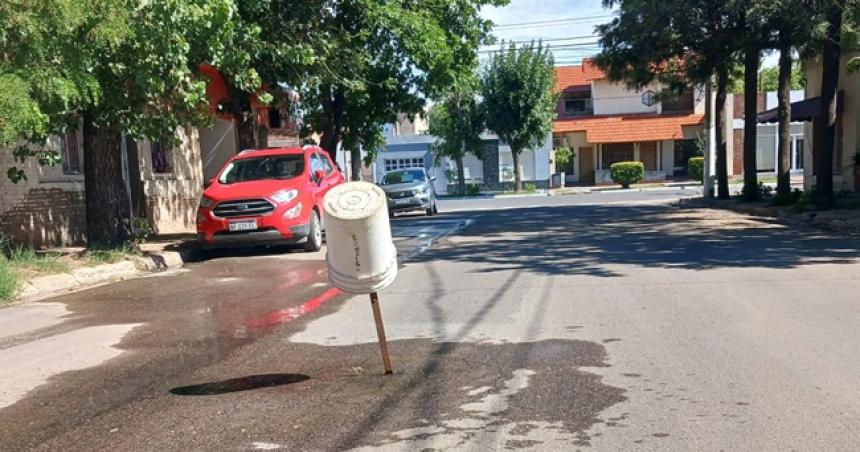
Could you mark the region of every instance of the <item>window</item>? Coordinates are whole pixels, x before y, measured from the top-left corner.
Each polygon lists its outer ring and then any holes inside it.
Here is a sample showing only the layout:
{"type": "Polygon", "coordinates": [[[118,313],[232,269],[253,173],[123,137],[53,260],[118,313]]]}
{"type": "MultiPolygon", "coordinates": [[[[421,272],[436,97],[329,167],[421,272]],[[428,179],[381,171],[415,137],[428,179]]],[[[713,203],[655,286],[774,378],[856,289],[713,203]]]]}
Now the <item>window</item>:
{"type": "Polygon", "coordinates": [[[395,171],[400,169],[417,168],[425,168],[424,161],[424,157],[418,158],[409,158],[389,159],[385,159],[384,164],[386,173],[391,171],[395,171]]]}
{"type": "Polygon", "coordinates": [[[608,143],[603,145],[602,152],[602,169],[606,170],[610,169],[611,164],[619,162],[630,161],[634,159],[634,143],[608,143]]]}
{"type": "Polygon", "coordinates": [[[772,172],[776,170],[777,139],[776,134],[776,126],[762,126],[757,129],[756,148],[756,155],[757,171],[762,172],[772,172]]]}
{"type": "Polygon", "coordinates": [[[68,130],[61,138],[61,149],[62,167],[63,173],[73,175],[82,173],[82,158],[78,130],[68,130]]]}
{"type": "Polygon", "coordinates": [[[426,178],[423,170],[419,169],[412,169],[410,170],[405,170],[392,172],[386,174],[383,180],[383,185],[391,185],[396,184],[409,183],[418,181],[422,182],[426,180],[426,178]]]}
{"type": "Polygon", "coordinates": [[[219,182],[223,184],[271,179],[284,180],[300,176],[304,171],[303,155],[278,155],[276,156],[237,159],[227,166],[219,178],[219,182]]]}
{"type": "Polygon", "coordinates": [[[159,141],[152,142],[150,146],[151,150],[151,157],[153,172],[156,173],[169,173],[172,171],[170,163],[169,150],[164,144],[162,140],[157,140],[159,141]]]}
{"type": "Polygon", "coordinates": [[[794,147],[793,169],[798,170],[803,169],[804,165],[804,139],[801,135],[800,137],[795,136],[793,141],[794,147]]]}
{"type": "Polygon", "coordinates": [[[593,113],[593,101],[591,97],[590,89],[588,90],[580,90],[571,92],[565,95],[564,104],[564,111],[566,116],[588,115],[593,113]]]}
{"type": "Polygon", "coordinates": [[[313,154],[318,158],[319,164],[319,168],[324,170],[326,175],[329,175],[334,170],[328,158],[322,155],[318,154],[313,154]]]}
{"type": "Polygon", "coordinates": [[[662,110],[664,113],[679,112],[690,112],[694,110],[694,95],[692,91],[687,91],[677,97],[663,101],[662,106],[662,110]]]}

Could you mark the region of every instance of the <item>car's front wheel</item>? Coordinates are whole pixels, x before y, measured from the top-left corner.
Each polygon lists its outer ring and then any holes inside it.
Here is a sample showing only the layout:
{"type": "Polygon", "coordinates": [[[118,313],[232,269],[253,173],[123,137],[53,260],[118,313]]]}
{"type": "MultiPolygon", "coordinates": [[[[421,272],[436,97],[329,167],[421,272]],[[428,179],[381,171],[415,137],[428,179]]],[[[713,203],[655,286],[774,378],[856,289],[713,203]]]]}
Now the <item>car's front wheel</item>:
{"type": "Polygon", "coordinates": [[[308,252],[315,252],[320,250],[322,246],[322,230],[319,215],[315,209],[311,213],[309,225],[309,231],[307,239],[303,249],[308,252]]]}

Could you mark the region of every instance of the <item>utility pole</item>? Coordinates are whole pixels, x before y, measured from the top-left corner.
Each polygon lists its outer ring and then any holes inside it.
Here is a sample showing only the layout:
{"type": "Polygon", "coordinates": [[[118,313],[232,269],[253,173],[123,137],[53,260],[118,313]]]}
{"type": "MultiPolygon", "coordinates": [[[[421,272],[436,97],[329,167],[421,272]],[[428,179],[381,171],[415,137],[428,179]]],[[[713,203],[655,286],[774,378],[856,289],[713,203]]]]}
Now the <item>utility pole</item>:
{"type": "Polygon", "coordinates": [[[703,182],[704,184],[704,197],[709,198],[713,198],[715,193],[716,153],[716,128],[715,107],[716,103],[714,90],[712,89],[713,81],[711,77],[706,84],[706,97],[705,101],[706,115],[705,119],[706,127],[707,145],[704,154],[703,182]]]}

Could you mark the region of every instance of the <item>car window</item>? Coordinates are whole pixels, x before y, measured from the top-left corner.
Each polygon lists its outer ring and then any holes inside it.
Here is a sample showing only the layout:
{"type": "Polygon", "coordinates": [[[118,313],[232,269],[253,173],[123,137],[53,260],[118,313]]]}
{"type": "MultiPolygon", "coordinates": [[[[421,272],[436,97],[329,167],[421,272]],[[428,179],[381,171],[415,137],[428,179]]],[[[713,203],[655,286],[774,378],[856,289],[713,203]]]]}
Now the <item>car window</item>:
{"type": "Polygon", "coordinates": [[[383,179],[383,184],[386,185],[406,183],[417,182],[422,182],[426,180],[424,172],[419,169],[412,169],[410,170],[405,170],[390,172],[385,175],[383,179]]]}
{"type": "Polygon", "coordinates": [[[319,153],[315,153],[314,155],[318,160],[320,169],[324,170],[325,174],[330,175],[333,169],[328,158],[323,155],[319,153]]]}
{"type": "Polygon", "coordinates": [[[300,176],[304,171],[304,162],[301,155],[278,155],[261,157],[238,159],[231,162],[222,172],[218,180],[221,184],[228,184],[258,180],[273,179],[285,180],[300,176]]]}

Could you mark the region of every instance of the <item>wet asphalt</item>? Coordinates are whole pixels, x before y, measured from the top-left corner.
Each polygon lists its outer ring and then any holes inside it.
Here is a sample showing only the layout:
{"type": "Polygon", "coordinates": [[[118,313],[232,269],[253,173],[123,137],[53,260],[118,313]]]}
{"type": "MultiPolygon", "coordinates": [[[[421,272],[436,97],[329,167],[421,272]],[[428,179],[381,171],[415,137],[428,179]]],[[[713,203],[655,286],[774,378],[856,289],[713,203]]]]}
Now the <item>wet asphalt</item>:
{"type": "Polygon", "coordinates": [[[0,338],[0,352],[85,328],[119,324],[135,325],[114,347],[122,352],[99,365],[58,373],[0,412],[0,450],[574,450],[588,448],[599,450],[856,450],[860,445],[860,360],[854,352],[860,340],[856,326],[860,243],[856,238],[836,237],[729,214],[676,208],[668,202],[686,194],[669,192],[446,202],[440,218],[400,217],[392,223],[404,261],[397,283],[380,295],[396,375],[383,377],[367,300],[331,292],[321,257],[277,249],[225,254],[178,271],[113,284],[42,302],[63,305],[68,312],[54,324],[0,338]]]}

